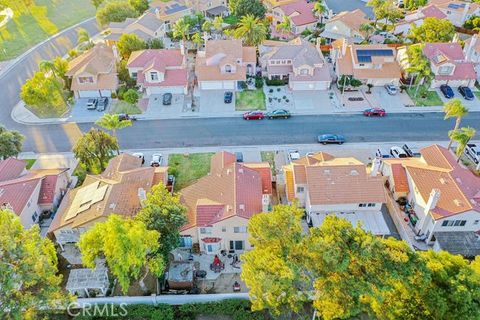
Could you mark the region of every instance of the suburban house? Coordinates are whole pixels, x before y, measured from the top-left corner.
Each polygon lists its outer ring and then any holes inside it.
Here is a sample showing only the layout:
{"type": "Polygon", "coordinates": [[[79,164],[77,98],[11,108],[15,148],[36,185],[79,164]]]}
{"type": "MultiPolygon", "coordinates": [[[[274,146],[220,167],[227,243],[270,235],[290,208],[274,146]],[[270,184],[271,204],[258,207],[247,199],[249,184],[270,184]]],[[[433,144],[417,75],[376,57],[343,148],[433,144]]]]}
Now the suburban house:
{"type": "Polygon", "coordinates": [[[149,11],[155,14],[159,20],[160,20],[164,23],[163,30],[164,33],[172,31],[172,26],[179,20],[186,16],[191,16],[194,12],[191,7],[190,7],[183,1],[172,0],[168,1],[158,0],[154,0],[150,2],[150,7],[149,11]]]}
{"type": "Polygon", "coordinates": [[[473,87],[477,78],[474,67],[474,63],[466,61],[464,53],[460,44],[458,43],[426,43],[423,49],[424,56],[429,60],[432,73],[434,74],[434,78],[431,82],[431,87],[435,88],[439,87],[443,84],[447,84],[453,87],[464,86],[473,87]]]}
{"type": "Polygon", "coordinates": [[[299,0],[265,0],[261,2],[266,6],[266,7],[268,11],[272,11],[272,9],[276,7],[294,2],[299,0]]]}
{"type": "Polygon", "coordinates": [[[205,44],[205,50],[197,52],[195,71],[196,79],[201,90],[221,90],[225,89],[232,90],[237,90],[239,83],[246,80],[247,75],[254,76],[256,71],[256,47],[243,47],[241,38],[232,40],[207,40],[205,44]]]}
{"type": "Polygon", "coordinates": [[[115,45],[122,34],[133,34],[145,41],[156,38],[161,38],[165,35],[164,30],[164,24],[153,12],[146,12],[137,18],[128,18],[121,22],[110,22],[107,30],[108,34],[104,37],[105,41],[108,45],[115,45]]]}
{"type": "Polygon", "coordinates": [[[316,46],[305,40],[300,38],[296,38],[288,42],[272,41],[266,41],[259,47],[260,55],[260,61],[262,68],[262,74],[271,80],[276,79],[288,80],[288,85],[291,90],[328,90],[332,81],[329,69],[318,43],[316,46]]]}
{"type": "Polygon", "coordinates": [[[127,63],[127,66],[130,76],[137,81],[137,85],[149,96],[153,94],[162,94],[168,92],[174,94],[186,94],[188,87],[188,73],[186,65],[186,59],[181,50],[155,49],[148,49],[146,50],[136,51],[132,53],[127,63]]]}
{"type": "Polygon", "coordinates": [[[361,222],[362,228],[376,235],[388,235],[390,231],[384,219],[382,211],[386,210],[384,204],[386,200],[382,177],[377,175],[374,171],[368,172],[366,165],[354,158],[337,158],[325,152],[318,152],[298,159],[283,167],[286,184],[287,199],[289,203],[296,201],[305,209],[307,216],[307,222],[314,227],[321,225],[326,216],[330,214],[346,219],[355,225],[361,222]]]}
{"type": "Polygon", "coordinates": [[[359,9],[352,11],[343,11],[329,19],[325,24],[324,31],[319,35],[324,38],[331,42],[335,40],[344,38],[353,43],[359,43],[365,40],[365,34],[359,29],[363,24],[370,23],[365,13],[359,9]]]}
{"type": "Polygon", "coordinates": [[[448,19],[454,26],[461,27],[463,26],[465,22],[473,16],[480,16],[480,4],[473,2],[469,2],[457,0],[430,0],[429,3],[435,5],[446,15],[446,19],[448,19]]]}
{"type": "Polygon", "coordinates": [[[335,41],[332,45],[331,56],[338,79],[343,75],[350,76],[361,81],[365,84],[370,84],[374,86],[382,86],[386,84],[391,84],[398,85],[401,77],[401,69],[399,64],[396,59],[396,48],[383,44],[374,44],[366,45],[348,44],[347,39],[342,39],[335,41]]]}
{"type": "Polygon", "coordinates": [[[432,4],[419,8],[419,9],[406,14],[404,18],[396,23],[393,32],[394,34],[406,36],[409,32],[412,25],[419,26],[423,24],[425,18],[429,18],[446,19],[447,15],[436,6],[432,4]]]}
{"type": "Polygon", "coordinates": [[[29,228],[35,224],[38,224],[42,213],[51,211],[58,206],[70,183],[70,177],[68,173],[68,168],[27,170],[25,161],[12,158],[8,158],[5,160],[0,161],[0,207],[13,211],[20,219],[22,224],[25,228],[29,228]]]}
{"type": "Polygon", "coordinates": [[[192,8],[196,12],[200,12],[204,14],[209,17],[222,16],[228,16],[227,0],[187,0],[187,5],[192,8]]]}
{"type": "Polygon", "coordinates": [[[455,251],[463,248],[446,247],[445,239],[465,239],[464,244],[471,240],[472,234],[480,230],[480,178],[475,176],[471,171],[461,166],[450,151],[438,145],[433,145],[420,150],[421,157],[417,158],[391,159],[383,159],[380,167],[381,173],[389,179],[387,184],[395,199],[406,197],[416,221],[414,227],[416,234],[426,236],[426,244],[433,244],[435,249],[442,248],[455,251]],[[440,243],[435,243],[438,239],[440,243]]]}
{"type": "Polygon", "coordinates": [[[141,167],[142,160],[137,157],[124,153],[111,159],[105,171],[98,175],[88,175],[81,187],[70,190],[65,196],[48,231],[50,234],[54,235],[57,242],[63,250],[67,244],[77,243],[80,235],[95,223],[105,221],[111,213],[129,217],[134,216],[141,207],[141,202],[146,199],[146,195],[154,185],[160,183],[167,184],[167,167],[141,167]]]}
{"type": "Polygon", "coordinates": [[[116,48],[108,46],[104,44],[96,44],[95,46],[69,62],[68,69],[66,75],[71,78],[71,88],[76,98],[105,97],[110,97],[112,93],[116,91],[118,84],[116,68],[117,57],[116,48]]]}
{"type": "Polygon", "coordinates": [[[304,30],[314,30],[319,20],[317,16],[313,12],[314,2],[308,2],[304,0],[300,0],[290,3],[281,5],[273,8],[272,11],[272,34],[278,35],[283,38],[289,38],[300,35],[304,30]],[[288,34],[284,34],[280,31],[277,30],[277,25],[281,24],[284,20],[287,16],[290,20],[291,26],[291,30],[288,34]]]}
{"type": "Polygon", "coordinates": [[[217,254],[223,250],[231,252],[240,252],[251,249],[248,239],[248,220],[255,214],[268,211],[272,192],[272,180],[270,164],[266,162],[256,163],[238,163],[234,154],[226,152],[219,152],[212,157],[210,172],[207,176],[202,177],[195,183],[181,190],[180,195],[181,202],[188,208],[187,217],[189,222],[181,228],[182,247],[191,247],[192,243],[198,243],[201,251],[211,254],[217,254]]]}

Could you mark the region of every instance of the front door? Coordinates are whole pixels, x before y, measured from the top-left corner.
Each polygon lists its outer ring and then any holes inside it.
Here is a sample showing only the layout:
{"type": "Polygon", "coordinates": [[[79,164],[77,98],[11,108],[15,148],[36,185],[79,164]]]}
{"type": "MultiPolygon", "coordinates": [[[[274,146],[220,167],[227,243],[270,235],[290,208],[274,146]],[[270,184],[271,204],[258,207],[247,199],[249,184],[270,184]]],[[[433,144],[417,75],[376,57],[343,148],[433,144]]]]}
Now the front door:
{"type": "Polygon", "coordinates": [[[235,251],[244,251],[245,245],[244,246],[244,241],[240,240],[236,240],[234,241],[230,241],[230,245],[229,249],[235,251]]]}

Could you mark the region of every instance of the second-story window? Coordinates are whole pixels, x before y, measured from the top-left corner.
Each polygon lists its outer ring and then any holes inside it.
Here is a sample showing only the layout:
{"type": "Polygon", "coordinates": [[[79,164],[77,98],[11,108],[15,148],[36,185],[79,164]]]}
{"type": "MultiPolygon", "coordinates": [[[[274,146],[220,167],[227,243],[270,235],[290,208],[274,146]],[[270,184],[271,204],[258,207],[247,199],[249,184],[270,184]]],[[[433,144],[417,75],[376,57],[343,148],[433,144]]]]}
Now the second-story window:
{"type": "Polygon", "coordinates": [[[153,81],[158,81],[158,73],[156,72],[151,72],[150,75],[150,79],[153,81]]]}
{"type": "Polygon", "coordinates": [[[453,66],[441,66],[438,71],[439,74],[447,75],[451,74],[453,70],[453,66]]]}
{"type": "Polygon", "coordinates": [[[93,83],[93,78],[91,77],[80,77],[78,78],[79,82],[80,83],[93,83]]]}
{"type": "Polygon", "coordinates": [[[225,72],[227,73],[231,73],[232,72],[232,68],[231,65],[225,65],[225,72]]]}

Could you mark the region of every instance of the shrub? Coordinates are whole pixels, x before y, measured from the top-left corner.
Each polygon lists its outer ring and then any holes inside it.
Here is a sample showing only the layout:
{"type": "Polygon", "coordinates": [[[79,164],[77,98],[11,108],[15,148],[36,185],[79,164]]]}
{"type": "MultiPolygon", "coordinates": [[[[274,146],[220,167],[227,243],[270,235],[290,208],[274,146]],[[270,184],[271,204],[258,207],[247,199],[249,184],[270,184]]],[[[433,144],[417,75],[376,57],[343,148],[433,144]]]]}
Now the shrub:
{"type": "MultiPolygon", "coordinates": [[[[281,86],[286,84],[286,81],[281,79],[275,79],[269,80],[268,77],[265,81],[268,86],[281,86]]],[[[280,89],[276,90],[279,91],[279,90],[280,89]]]]}
{"type": "Polygon", "coordinates": [[[129,90],[125,92],[123,96],[125,101],[133,105],[134,105],[138,102],[139,96],[138,92],[134,89],[129,89],[129,90]]]}
{"type": "Polygon", "coordinates": [[[255,78],[255,87],[258,89],[263,87],[263,79],[261,78],[257,78],[259,77],[255,78]]]}

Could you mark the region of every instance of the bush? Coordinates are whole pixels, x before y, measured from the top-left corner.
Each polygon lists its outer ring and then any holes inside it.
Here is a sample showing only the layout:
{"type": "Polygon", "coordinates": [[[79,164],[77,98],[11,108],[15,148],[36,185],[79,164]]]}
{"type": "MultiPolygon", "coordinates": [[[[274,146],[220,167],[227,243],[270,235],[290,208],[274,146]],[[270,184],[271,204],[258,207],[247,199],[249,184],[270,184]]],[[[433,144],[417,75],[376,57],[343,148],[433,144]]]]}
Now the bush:
{"type": "Polygon", "coordinates": [[[127,87],[122,85],[123,86],[119,86],[117,90],[117,96],[119,100],[123,100],[124,98],[124,93],[128,90],[127,87]]]}
{"type": "Polygon", "coordinates": [[[133,105],[134,105],[138,102],[139,96],[138,92],[134,89],[129,89],[129,90],[125,92],[123,96],[125,101],[133,105]]]}
{"type": "Polygon", "coordinates": [[[240,83],[240,88],[244,90],[248,88],[248,84],[247,86],[246,82],[242,81],[240,83]]]}
{"type": "Polygon", "coordinates": [[[286,81],[281,79],[275,79],[269,80],[268,77],[265,81],[268,86],[281,86],[286,84],[286,81]]]}
{"type": "Polygon", "coordinates": [[[259,89],[263,87],[263,79],[258,77],[256,78],[255,79],[255,86],[258,90],[259,89]]]}

